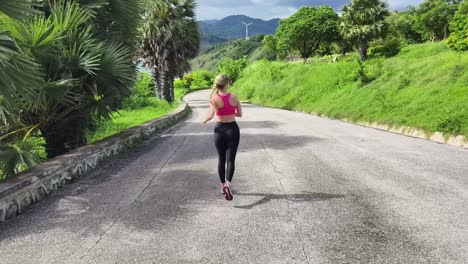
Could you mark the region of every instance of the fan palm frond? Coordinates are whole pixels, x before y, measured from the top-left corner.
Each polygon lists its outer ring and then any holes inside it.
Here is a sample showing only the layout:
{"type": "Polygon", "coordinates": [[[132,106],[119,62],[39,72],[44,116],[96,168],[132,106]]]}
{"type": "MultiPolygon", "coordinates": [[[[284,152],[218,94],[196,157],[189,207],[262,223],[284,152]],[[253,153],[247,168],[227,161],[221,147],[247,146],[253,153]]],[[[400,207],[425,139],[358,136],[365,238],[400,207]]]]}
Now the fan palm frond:
{"type": "Polygon", "coordinates": [[[33,9],[32,6],[38,6],[38,3],[36,1],[26,0],[0,0],[0,13],[3,13],[9,17],[15,19],[22,19],[27,18],[35,14],[37,14],[40,12],[36,9],[33,9]]]}
{"type": "Polygon", "coordinates": [[[16,139],[8,144],[0,146],[0,171],[3,173],[0,175],[0,179],[6,178],[16,174],[28,168],[32,167],[36,165],[41,161],[37,154],[39,147],[28,139],[16,139]]]}
{"type": "Polygon", "coordinates": [[[118,109],[121,103],[131,92],[134,82],[136,73],[136,69],[131,60],[129,49],[121,44],[112,43],[105,46],[102,52],[99,75],[97,77],[97,95],[96,99],[92,105],[94,111],[99,118],[110,119],[112,112],[118,109]]]}
{"type": "Polygon", "coordinates": [[[79,78],[84,73],[91,75],[96,75],[99,68],[102,46],[103,48],[103,43],[99,42],[94,36],[91,28],[88,27],[84,30],[75,30],[67,32],[66,36],[63,37],[60,54],[62,61],[62,67],[71,73],[74,78],[79,78]]]}
{"type": "Polygon", "coordinates": [[[43,84],[43,81],[39,66],[33,58],[33,57],[22,51],[7,31],[0,31],[0,97],[2,97],[3,118],[2,119],[3,124],[11,123],[17,121],[17,115],[20,110],[31,110],[35,109],[37,105],[35,103],[37,99],[39,91],[39,87],[43,84]]]}
{"type": "Polygon", "coordinates": [[[84,9],[77,3],[73,1],[65,1],[61,0],[54,3],[51,12],[51,18],[56,28],[64,30],[76,29],[77,28],[90,20],[91,17],[88,12],[84,9]]]}

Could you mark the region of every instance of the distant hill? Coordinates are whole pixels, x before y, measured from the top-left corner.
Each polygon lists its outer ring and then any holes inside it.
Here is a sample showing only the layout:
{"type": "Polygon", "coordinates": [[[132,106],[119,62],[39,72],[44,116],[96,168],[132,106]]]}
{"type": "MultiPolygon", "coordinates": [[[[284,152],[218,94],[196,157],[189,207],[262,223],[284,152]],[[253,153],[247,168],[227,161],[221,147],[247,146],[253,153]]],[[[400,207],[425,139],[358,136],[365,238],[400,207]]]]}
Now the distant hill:
{"type": "Polygon", "coordinates": [[[201,69],[205,69],[210,71],[215,72],[217,65],[221,59],[228,57],[235,59],[238,59],[246,55],[250,61],[258,60],[266,57],[262,50],[262,36],[256,36],[247,41],[243,39],[233,40],[226,43],[217,45],[209,48],[201,53],[198,57],[191,61],[191,66],[193,71],[201,69]]]}
{"type": "Polygon", "coordinates": [[[202,50],[205,50],[211,46],[221,44],[229,41],[235,39],[245,38],[245,27],[242,22],[243,21],[247,23],[253,23],[249,28],[249,35],[254,36],[264,34],[274,34],[278,27],[280,19],[274,19],[266,21],[261,19],[257,19],[242,15],[235,15],[226,17],[220,20],[210,20],[198,21],[200,31],[202,35],[202,50]]]}

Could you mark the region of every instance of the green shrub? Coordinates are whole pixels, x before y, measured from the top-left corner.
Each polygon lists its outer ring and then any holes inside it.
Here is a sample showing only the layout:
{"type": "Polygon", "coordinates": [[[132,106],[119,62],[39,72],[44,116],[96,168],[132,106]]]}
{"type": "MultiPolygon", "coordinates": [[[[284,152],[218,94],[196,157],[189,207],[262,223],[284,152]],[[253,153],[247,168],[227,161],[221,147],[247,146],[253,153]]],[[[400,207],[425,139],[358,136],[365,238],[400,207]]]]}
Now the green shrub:
{"type": "Polygon", "coordinates": [[[205,70],[198,70],[186,75],[181,79],[176,80],[174,81],[174,85],[175,89],[187,89],[185,90],[193,89],[208,88],[212,86],[215,77],[213,73],[209,71],[205,70]]]}
{"type": "Polygon", "coordinates": [[[177,89],[186,89],[186,90],[190,89],[190,85],[188,81],[184,78],[180,79],[178,79],[174,81],[174,88],[177,89]]]}
{"type": "Polygon", "coordinates": [[[35,166],[41,162],[40,156],[43,155],[45,156],[45,151],[43,145],[42,147],[43,142],[42,138],[33,137],[29,137],[25,138],[19,137],[20,138],[15,138],[6,144],[0,147],[0,181],[5,179],[29,168],[35,166]]]}
{"type": "Polygon", "coordinates": [[[192,73],[191,76],[192,82],[191,80],[190,87],[191,89],[202,88],[207,88],[212,86],[214,81],[215,76],[212,72],[205,70],[199,70],[192,73]]]}
{"type": "Polygon", "coordinates": [[[153,81],[151,75],[147,73],[143,72],[138,72],[137,80],[130,96],[124,100],[122,105],[122,109],[129,110],[144,108],[149,106],[153,106],[157,100],[155,93],[153,89],[153,81]]]}
{"type": "Polygon", "coordinates": [[[466,2],[461,3],[459,9],[456,13],[453,20],[450,24],[450,29],[452,32],[447,41],[448,46],[453,49],[459,51],[468,51],[468,1],[464,1],[466,2]]]}
{"type": "Polygon", "coordinates": [[[247,67],[248,63],[247,57],[245,55],[242,59],[235,60],[231,58],[226,58],[220,61],[217,68],[218,68],[218,73],[222,73],[228,75],[232,82],[235,82],[240,76],[242,71],[247,67]]]}
{"type": "Polygon", "coordinates": [[[383,40],[377,40],[372,42],[370,47],[368,51],[368,56],[371,57],[392,57],[398,55],[401,50],[402,45],[400,39],[396,37],[389,37],[383,40]]]}
{"type": "Polygon", "coordinates": [[[273,107],[318,113],[337,118],[347,118],[348,120],[386,123],[390,125],[400,125],[416,127],[431,132],[440,131],[455,135],[460,134],[468,136],[468,56],[468,52],[455,52],[447,48],[444,42],[411,45],[404,47],[399,55],[391,58],[374,58],[364,62],[359,66],[356,54],[345,58],[336,63],[316,62],[305,65],[281,62],[258,61],[248,66],[232,88],[242,99],[249,99],[251,103],[273,107]]]}

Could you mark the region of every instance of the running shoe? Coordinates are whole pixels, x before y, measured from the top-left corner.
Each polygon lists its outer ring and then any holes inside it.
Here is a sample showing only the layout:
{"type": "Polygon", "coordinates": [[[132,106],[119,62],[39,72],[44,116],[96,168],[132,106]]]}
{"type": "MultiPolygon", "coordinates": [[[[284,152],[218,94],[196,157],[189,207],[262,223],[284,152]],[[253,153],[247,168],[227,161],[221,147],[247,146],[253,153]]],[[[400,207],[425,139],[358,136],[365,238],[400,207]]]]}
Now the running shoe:
{"type": "Polygon", "coordinates": [[[224,188],[224,184],[221,184],[221,191],[220,189],[221,194],[225,194],[224,188]]]}
{"type": "Polygon", "coordinates": [[[233,196],[229,185],[227,184],[225,184],[223,188],[224,193],[225,197],[226,200],[231,201],[233,200],[233,196]]]}

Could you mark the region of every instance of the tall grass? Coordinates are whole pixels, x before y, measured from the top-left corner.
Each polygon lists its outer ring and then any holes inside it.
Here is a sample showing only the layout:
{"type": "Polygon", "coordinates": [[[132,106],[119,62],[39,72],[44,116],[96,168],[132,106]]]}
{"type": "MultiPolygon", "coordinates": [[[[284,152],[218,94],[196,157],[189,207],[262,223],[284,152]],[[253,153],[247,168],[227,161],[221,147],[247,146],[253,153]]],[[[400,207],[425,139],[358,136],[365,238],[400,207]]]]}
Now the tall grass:
{"type": "Polygon", "coordinates": [[[389,59],[381,58],[369,60],[360,66],[355,56],[350,56],[337,63],[314,62],[306,65],[262,61],[254,63],[245,70],[233,88],[241,97],[257,104],[286,109],[317,113],[336,118],[345,118],[355,121],[375,121],[392,125],[403,125],[415,127],[431,132],[439,131],[451,134],[462,134],[468,137],[468,53],[457,53],[446,48],[444,43],[426,43],[405,47],[398,56],[389,59]]]}
{"type": "Polygon", "coordinates": [[[115,116],[110,121],[101,123],[95,131],[88,133],[88,142],[93,143],[97,141],[119,133],[127,129],[144,123],[162,116],[170,112],[175,109],[179,105],[175,104],[172,105],[168,103],[160,101],[157,108],[153,106],[132,110],[123,110],[113,115],[115,116]]]}

